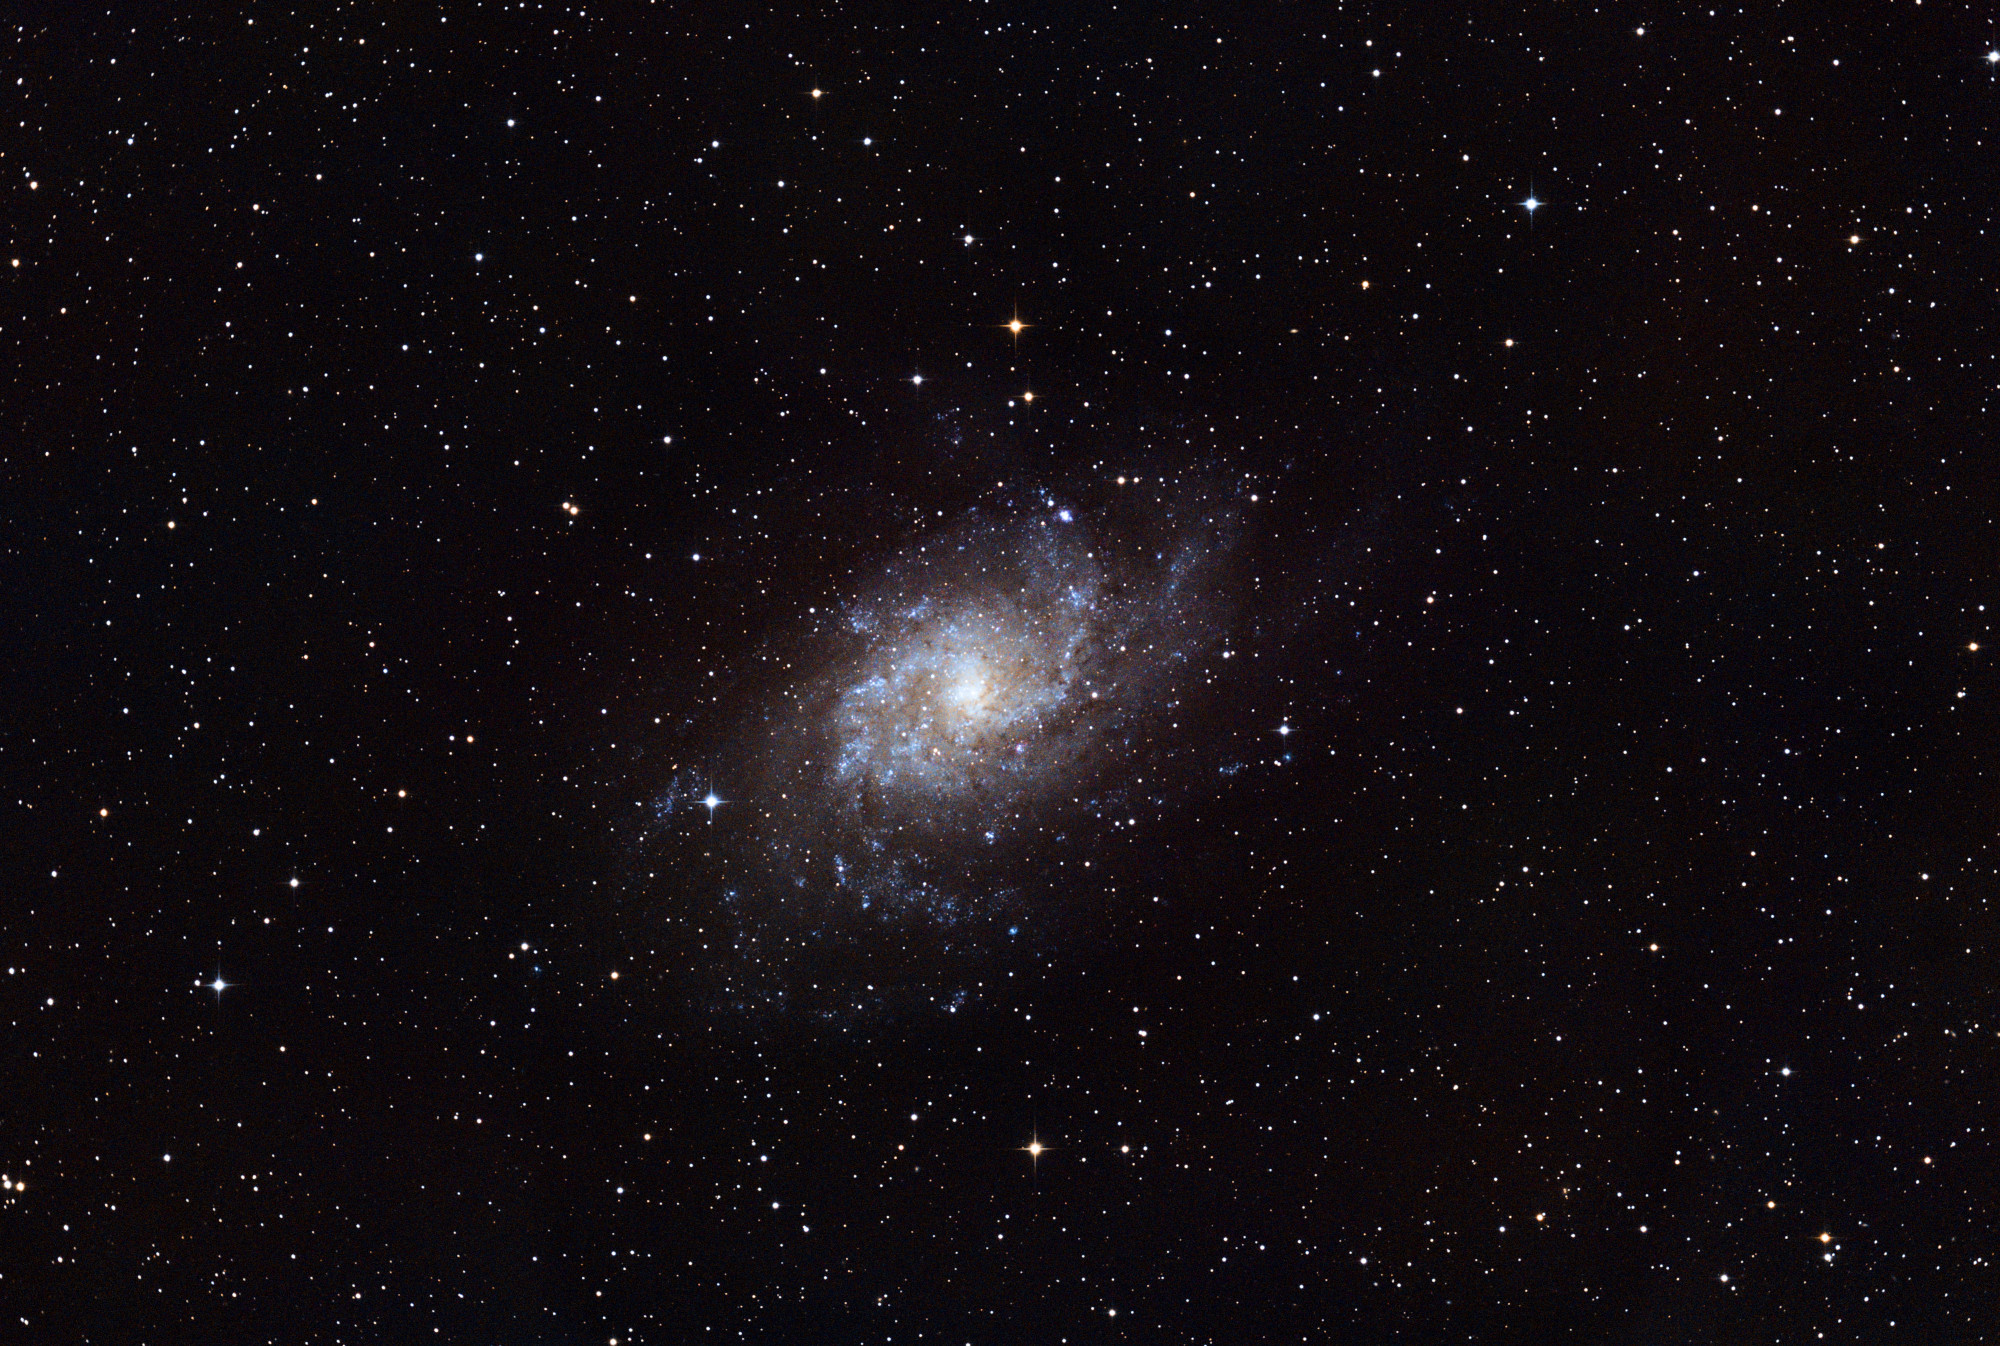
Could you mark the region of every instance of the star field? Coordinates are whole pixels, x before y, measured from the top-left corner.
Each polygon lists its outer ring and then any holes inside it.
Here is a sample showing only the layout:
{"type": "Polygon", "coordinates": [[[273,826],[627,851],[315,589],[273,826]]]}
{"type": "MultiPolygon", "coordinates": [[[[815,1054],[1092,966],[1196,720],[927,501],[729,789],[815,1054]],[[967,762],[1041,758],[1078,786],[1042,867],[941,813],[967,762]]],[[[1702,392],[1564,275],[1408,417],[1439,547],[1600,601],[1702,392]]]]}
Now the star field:
{"type": "Polygon", "coordinates": [[[1979,1341],[1996,1317],[1992,624],[1993,204],[2000,31],[1968,7],[1193,7],[870,4],[827,10],[450,0],[421,7],[235,5],[183,15],[29,5],[0,28],[0,331],[10,712],[0,720],[0,1006],[9,1101],[0,1128],[0,1337],[87,1342],[660,1342],[1979,1341]]]}

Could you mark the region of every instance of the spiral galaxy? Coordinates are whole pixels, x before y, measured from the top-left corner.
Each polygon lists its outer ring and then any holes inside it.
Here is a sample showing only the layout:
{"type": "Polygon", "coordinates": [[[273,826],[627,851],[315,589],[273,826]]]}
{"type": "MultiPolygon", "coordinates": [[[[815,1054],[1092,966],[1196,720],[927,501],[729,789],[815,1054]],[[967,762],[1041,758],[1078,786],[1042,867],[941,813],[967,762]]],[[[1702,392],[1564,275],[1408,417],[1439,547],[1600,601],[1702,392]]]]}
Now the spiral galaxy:
{"type": "Polygon", "coordinates": [[[1176,680],[1220,636],[1226,607],[1214,589],[1234,525],[1217,511],[1186,519],[1163,501],[1153,519],[1128,510],[1095,518],[1046,499],[1030,510],[970,514],[951,529],[913,543],[840,613],[840,638],[821,643],[819,668],[783,695],[786,706],[758,775],[807,803],[787,820],[870,853],[905,846],[936,860],[969,843],[976,851],[1032,833],[1082,789],[1097,787],[1140,758],[1171,717],[1176,680]]]}
{"type": "Polygon", "coordinates": [[[1022,521],[971,519],[943,538],[922,545],[847,615],[859,644],[825,670],[806,704],[826,703],[825,719],[812,727],[826,742],[825,790],[857,826],[943,830],[1017,825],[1049,794],[1081,780],[1102,764],[1186,659],[1213,633],[1214,614],[1198,583],[1210,558],[1199,542],[1143,562],[1118,559],[1066,509],[1050,508],[1022,521]]]}
{"type": "Polygon", "coordinates": [[[1138,789],[1158,797],[1176,762],[1190,696],[1212,684],[1233,609],[1230,578],[1240,523],[1232,502],[1207,488],[1134,484],[1093,508],[1044,496],[990,505],[901,544],[850,592],[774,634],[756,662],[785,672],[739,697],[719,726],[711,767],[673,780],[654,810],[672,830],[676,805],[720,796],[699,834],[741,945],[770,950],[856,929],[917,926],[972,939],[976,930],[1014,930],[1055,871],[1058,837],[1138,789]]]}

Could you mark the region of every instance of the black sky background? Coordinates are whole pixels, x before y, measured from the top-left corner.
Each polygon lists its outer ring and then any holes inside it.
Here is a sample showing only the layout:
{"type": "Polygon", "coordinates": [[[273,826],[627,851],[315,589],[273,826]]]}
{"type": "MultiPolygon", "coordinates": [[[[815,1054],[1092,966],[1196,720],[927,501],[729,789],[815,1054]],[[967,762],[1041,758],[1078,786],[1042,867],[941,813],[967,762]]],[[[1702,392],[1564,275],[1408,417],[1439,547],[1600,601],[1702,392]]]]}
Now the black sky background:
{"type": "Polygon", "coordinates": [[[1961,6],[856,6],[803,15],[733,5],[27,8],[4,35],[5,534],[6,1102],[0,1109],[0,1328],[22,1340],[547,1341],[1979,1340],[1995,1310],[1992,685],[1994,32],[1961,6]],[[1189,731],[1184,788],[1137,836],[1063,822],[1029,878],[1068,894],[1033,940],[899,973],[963,1006],[743,1015],[704,997],[702,940],[673,925],[674,887],[633,881],[626,812],[666,781],[648,773],[727,714],[768,634],[1009,483],[1084,493],[1190,466],[1254,492],[1241,629],[1258,664],[1189,731]]]}

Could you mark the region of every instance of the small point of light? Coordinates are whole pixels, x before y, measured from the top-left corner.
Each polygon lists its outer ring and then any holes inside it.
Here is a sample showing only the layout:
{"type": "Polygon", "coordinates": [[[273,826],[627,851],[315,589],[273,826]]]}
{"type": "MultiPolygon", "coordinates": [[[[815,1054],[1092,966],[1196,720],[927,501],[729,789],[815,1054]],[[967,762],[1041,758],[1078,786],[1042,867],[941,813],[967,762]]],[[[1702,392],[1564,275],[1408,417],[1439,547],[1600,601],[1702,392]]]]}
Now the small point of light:
{"type": "Polygon", "coordinates": [[[920,386],[924,380],[922,374],[916,374],[912,376],[910,381],[915,385],[920,386]]]}
{"type": "Polygon", "coordinates": [[[823,95],[823,91],[818,88],[814,88],[811,92],[811,96],[815,99],[820,99],[823,95]]]}
{"type": "Polygon", "coordinates": [[[1531,194],[1529,198],[1525,199],[1521,204],[1531,214],[1543,204],[1535,197],[1531,194]]]}

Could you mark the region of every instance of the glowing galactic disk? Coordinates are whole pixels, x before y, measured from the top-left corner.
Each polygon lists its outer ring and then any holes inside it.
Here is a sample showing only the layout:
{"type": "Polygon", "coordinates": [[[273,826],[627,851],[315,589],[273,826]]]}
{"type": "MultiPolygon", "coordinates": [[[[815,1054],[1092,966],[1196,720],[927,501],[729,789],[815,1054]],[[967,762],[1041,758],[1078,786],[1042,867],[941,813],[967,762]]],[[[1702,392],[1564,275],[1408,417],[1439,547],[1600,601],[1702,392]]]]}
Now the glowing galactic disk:
{"type": "Polygon", "coordinates": [[[1214,584],[1233,539],[1233,520],[1219,509],[1183,510],[1161,500],[1147,521],[1135,510],[1092,527],[1076,512],[1046,502],[1014,516],[974,514],[949,531],[914,543],[840,613],[841,630],[817,639],[818,669],[786,692],[759,771],[762,788],[802,802],[777,823],[852,866],[855,857],[906,849],[939,861],[968,839],[982,849],[1035,828],[1049,810],[1137,761],[1170,721],[1177,684],[1220,637],[1225,609],[1214,584]]]}
{"type": "Polygon", "coordinates": [[[735,971],[710,963],[734,993],[770,1003],[780,996],[788,960],[841,957],[888,960],[885,922],[913,938],[926,929],[952,941],[1011,938],[1059,892],[1075,893],[1076,856],[1062,866],[1061,840],[1073,821],[1116,806],[1138,786],[1159,806],[1195,759],[1187,739],[1204,718],[1188,702],[1217,682],[1231,616],[1239,522],[1235,500],[1207,486],[1134,483],[1095,509],[1042,497],[969,512],[952,524],[906,540],[866,579],[780,628],[745,663],[767,680],[741,684],[708,714],[683,721],[700,740],[672,750],[703,765],[656,790],[642,866],[690,929],[730,929],[735,971]],[[702,827],[688,829],[675,809],[707,805],[702,827]]]}

